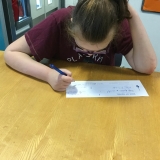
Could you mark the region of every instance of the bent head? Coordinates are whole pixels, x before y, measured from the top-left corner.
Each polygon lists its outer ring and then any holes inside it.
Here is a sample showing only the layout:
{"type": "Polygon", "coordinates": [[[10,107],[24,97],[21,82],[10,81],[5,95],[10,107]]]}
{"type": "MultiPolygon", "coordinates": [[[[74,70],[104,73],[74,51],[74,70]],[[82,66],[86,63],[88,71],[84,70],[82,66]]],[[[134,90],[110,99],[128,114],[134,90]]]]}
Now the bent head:
{"type": "Polygon", "coordinates": [[[130,18],[130,14],[128,10],[127,4],[127,0],[79,0],[74,10],[72,15],[72,19],[67,27],[67,30],[70,36],[74,38],[76,43],[81,49],[91,51],[98,51],[103,49],[107,47],[110,42],[114,39],[114,37],[117,33],[119,25],[124,18],[130,18]]]}

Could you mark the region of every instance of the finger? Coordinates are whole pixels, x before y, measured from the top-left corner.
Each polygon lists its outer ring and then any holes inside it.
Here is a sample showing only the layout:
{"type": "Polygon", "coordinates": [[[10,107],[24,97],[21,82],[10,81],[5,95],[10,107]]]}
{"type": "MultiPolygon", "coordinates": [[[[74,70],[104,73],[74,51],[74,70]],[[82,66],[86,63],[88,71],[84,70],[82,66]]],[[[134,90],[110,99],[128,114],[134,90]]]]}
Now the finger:
{"type": "Polygon", "coordinates": [[[65,86],[62,87],[57,90],[62,91],[66,91],[67,87],[63,87],[65,86]]]}
{"type": "Polygon", "coordinates": [[[63,87],[66,88],[71,84],[64,84],[63,87]]]}
{"type": "Polygon", "coordinates": [[[65,88],[65,86],[69,86],[71,83],[62,82],[64,83],[62,84],[65,88]]]}
{"type": "Polygon", "coordinates": [[[60,89],[63,90],[65,90],[69,87],[70,83],[68,84],[63,84],[60,89]]]}
{"type": "Polygon", "coordinates": [[[71,78],[72,74],[69,70],[65,69],[61,69],[63,72],[67,74],[67,76],[70,76],[71,78]]]}
{"type": "Polygon", "coordinates": [[[67,87],[60,86],[62,87],[58,88],[54,88],[55,91],[60,92],[66,91],[66,89],[67,87]]]}
{"type": "Polygon", "coordinates": [[[73,80],[73,78],[68,76],[63,76],[61,77],[63,82],[66,83],[71,83],[73,80]]]}

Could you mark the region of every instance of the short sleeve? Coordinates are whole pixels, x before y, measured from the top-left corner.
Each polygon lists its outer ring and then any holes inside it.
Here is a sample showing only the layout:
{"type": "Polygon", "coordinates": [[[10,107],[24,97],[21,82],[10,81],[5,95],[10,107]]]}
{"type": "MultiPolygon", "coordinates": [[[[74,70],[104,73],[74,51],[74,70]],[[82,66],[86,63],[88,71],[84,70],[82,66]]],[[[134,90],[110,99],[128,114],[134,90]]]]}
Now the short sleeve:
{"type": "Polygon", "coordinates": [[[30,48],[31,52],[31,53],[35,58],[38,61],[42,60],[44,58],[51,59],[58,51],[58,35],[59,31],[58,26],[56,20],[53,13],[51,15],[47,17],[47,18],[37,25],[28,31],[25,35],[26,40],[30,48]]]}
{"type": "Polygon", "coordinates": [[[118,37],[119,37],[117,42],[116,43],[116,49],[115,53],[121,53],[122,55],[126,55],[133,47],[133,45],[131,33],[129,23],[127,19],[125,19],[121,24],[120,29],[120,33],[118,33],[118,37]]]}

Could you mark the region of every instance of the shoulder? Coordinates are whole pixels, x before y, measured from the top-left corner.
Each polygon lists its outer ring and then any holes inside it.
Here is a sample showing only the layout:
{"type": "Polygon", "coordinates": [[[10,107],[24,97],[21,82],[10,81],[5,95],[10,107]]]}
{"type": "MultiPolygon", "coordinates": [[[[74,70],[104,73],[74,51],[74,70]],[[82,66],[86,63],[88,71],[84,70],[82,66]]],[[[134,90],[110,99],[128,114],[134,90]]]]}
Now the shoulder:
{"type": "Polygon", "coordinates": [[[58,32],[57,31],[62,24],[64,24],[64,23],[69,16],[70,18],[73,8],[75,7],[69,7],[61,9],[60,9],[56,11],[51,14],[45,19],[41,22],[35,26],[28,32],[27,33],[33,32],[30,34],[40,34],[42,31],[43,33],[48,31],[50,34],[54,32],[58,32]]]}
{"type": "Polygon", "coordinates": [[[119,28],[120,27],[119,29],[120,33],[124,34],[125,33],[129,32],[130,34],[130,28],[128,19],[124,19],[120,24],[119,28]]]}
{"type": "Polygon", "coordinates": [[[123,40],[127,38],[127,39],[132,36],[131,35],[130,27],[128,19],[124,19],[119,25],[117,32],[117,35],[116,33],[115,38],[117,42],[121,42],[123,40]]]}
{"type": "Polygon", "coordinates": [[[71,15],[74,8],[74,6],[68,6],[70,7],[60,9],[52,13],[51,16],[55,18],[58,24],[59,23],[60,23],[69,18],[71,18],[71,15]]]}
{"type": "Polygon", "coordinates": [[[37,25],[32,28],[35,28],[36,29],[40,27],[41,28],[46,28],[44,29],[51,28],[55,28],[59,26],[63,23],[70,17],[71,17],[72,11],[74,8],[75,7],[70,6],[69,7],[61,9],[55,11],[51,14],[45,19],[37,25]]]}
{"type": "Polygon", "coordinates": [[[126,55],[133,47],[132,37],[129,23],[128,19],[125,19],[120,23],[119,28],[117,34],[115,37],[114,42],[113,40],[114,44],[115,53],[120,53],[124,55],[126,55]]]}

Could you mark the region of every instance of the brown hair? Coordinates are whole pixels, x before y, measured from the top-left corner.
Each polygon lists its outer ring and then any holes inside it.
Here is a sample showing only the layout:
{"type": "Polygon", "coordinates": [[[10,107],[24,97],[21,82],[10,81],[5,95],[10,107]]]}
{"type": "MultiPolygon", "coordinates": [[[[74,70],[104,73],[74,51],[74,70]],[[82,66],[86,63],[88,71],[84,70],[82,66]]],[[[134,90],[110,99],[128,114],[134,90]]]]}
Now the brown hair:
{"type": "Polygon", "coordinates": [[[78,0],[78,2],[73,11],[72,16],[72,21],[69,21],[69,23],[67,23],[67,31],[70,36],[73,37],[75,36],[75,31],[77,27],[80,31],[82,35],[87,41],[95,43],[98,42],[102,42],[107,36],[112,28],[114,28],[116,33],[119,25],[126,17],[127,19],[131,18],[130,11],[129,13],[128,6],[128,1],[126,0],[78,0]]]}

